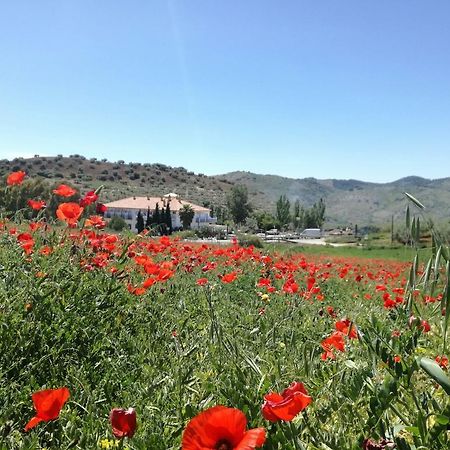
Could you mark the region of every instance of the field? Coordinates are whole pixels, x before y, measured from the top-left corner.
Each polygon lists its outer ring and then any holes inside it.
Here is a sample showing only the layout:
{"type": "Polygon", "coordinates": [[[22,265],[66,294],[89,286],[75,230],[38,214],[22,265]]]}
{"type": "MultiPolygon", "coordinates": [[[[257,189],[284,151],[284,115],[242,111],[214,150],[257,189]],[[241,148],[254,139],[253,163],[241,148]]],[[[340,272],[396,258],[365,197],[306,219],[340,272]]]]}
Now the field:
{"type": "MultiPolygon", "coordinates": [[[[58,208],[59,225],[44,223],[37,212],[34,220],[2,220],[0,239],[0,449],[93,449],[97,448],[162,449],[344,449],[402,449],[442,449],[448,447],[450,415],[447,348],[448,296],[447,275],[440,268],[445,252],[422,264],[408,260],[366,258],[353,255],[309,253],[290,250],[242,248],[236,242],[227,247],[192,243],[166,237],[112,235],[100,229],[104,226],[100,217],[83,218],[73,206],[58,208]],[[264,428],[265,441],[243,446],[229,436],[206,445],[199,434],[194,435],[197,444],[188,444],[185,429],[193,418],[219,404],[240,410],[246,417],[249,429],[264,428]],[[70,393],[53,416],[40,414],[35,394],[46,389],[67,388],[70,393]],[[135,408],[137,429],[121,437],[111,429],[110,413],[113,408],[135,408]],[[41,423],[28,423],[35,415],[41,423]]],[[[229,422],[218,425],[224,430],[229,422]]]]}

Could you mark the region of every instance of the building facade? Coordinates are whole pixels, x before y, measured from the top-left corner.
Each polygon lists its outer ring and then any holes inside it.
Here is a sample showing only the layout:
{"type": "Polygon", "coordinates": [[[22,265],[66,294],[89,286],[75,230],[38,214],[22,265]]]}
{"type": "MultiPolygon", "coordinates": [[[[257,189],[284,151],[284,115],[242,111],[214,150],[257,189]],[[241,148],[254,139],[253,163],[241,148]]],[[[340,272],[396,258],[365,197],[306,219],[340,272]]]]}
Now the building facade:
{"type": "Polygon", "coordinates": [[[137,232],[136,227],[137,214],[140,210],[145,222],[147,218],[148,210],[152,216],[158,203],[159,212],[165,211],[168,203],[171,211],[172,226],[174,229],[183,227],[180,219],[179,212],[184,205],[190,205],[194,212],[194,217],[191,224],[191,228],[195,228],[206,225],[216,223],[217,219],[211,216],[211,210],[206,208],[181,199],[177,194],[171,193],[160,197],[139,197],[135,196],[111,202],[106,204],[107,210],[104,218],[109,219],[115,216],[123,218],[132,231],[137,232]]]}

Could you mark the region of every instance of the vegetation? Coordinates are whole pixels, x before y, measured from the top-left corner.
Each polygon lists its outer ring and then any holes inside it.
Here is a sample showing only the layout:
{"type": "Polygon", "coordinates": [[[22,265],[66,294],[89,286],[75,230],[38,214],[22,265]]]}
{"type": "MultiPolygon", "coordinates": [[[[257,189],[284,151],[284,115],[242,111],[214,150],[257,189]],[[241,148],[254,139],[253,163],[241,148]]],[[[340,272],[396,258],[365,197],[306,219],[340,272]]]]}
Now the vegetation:
{"type": "MultiPolygon", "coordinates": [[[[419,255],[411,262],[274,251],[238,245],[218,246],[185,242],[165,236],[159,238],[104,233],[102,217],[88,214],[78,202],[63,202],[57,209],[57,224],[45,222],[39,217],[27,220],[20,213],[0,223],[0,449],[125,448],[132,450],[190,450],[214,427],[205,417],[219,412],[239,419],[258,436],[251,448],[271,450],[368,449],[440,450],[449,446],[450,394],[448,332],[450,317],[450,250],[431,222],[427,222],[435,244],[427,261],[417,243],[423,221],[427,221],[419,205],[417,215],[407,214],[406,227],[419,255]],[[39,398],[55,395],[46,410],[39,398]]],[[[229,420],[218,420],[221,435],[212,442],[218,450],[243,440],[244,430],[238,433],[229,420]]],[[[97,207],[95,194],[86,193],[81,200],[97,207]]]]}
{"type": "Polygon", "coordinates": [[[235,185],[231,190],[227,198],[227,204],[228,210],[233,220],[236,224],[242,224],[246,219],[249,215],[252,210],[252,208],[248,200],[248,191],[245,185],[235,185]]]}
{"type": "Polygon", "coordinates": [[[183,230],[187,230],[190,229],[191,224],[194,217],[195,213],[192,207],[188,204],[184,204],[180,210],[179,213],[180,219],[182,223],[183,229],[183,230]]]}

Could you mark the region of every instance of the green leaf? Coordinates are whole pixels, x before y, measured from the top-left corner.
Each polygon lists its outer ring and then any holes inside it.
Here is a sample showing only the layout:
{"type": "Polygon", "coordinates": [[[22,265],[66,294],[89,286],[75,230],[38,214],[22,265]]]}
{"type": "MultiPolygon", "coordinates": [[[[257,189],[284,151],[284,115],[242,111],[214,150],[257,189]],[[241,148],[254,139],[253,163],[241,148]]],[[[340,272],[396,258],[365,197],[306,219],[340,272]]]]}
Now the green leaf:
{"type": "Polygon", "coordinates": [[[418,200],[413,196],[410,194],[406,192],[404,192],[405,196],[412,202],[420,209],[425,209],[425,206],[418,200]]]}
{"type": "Polygon", "coordinates": [[[420,358],[419,362],[419,366],[444,389],[446,393],[450,395],[450,379],[446,375],[437,362],[431,359],[423,357],[425,358],[420,358]]]}

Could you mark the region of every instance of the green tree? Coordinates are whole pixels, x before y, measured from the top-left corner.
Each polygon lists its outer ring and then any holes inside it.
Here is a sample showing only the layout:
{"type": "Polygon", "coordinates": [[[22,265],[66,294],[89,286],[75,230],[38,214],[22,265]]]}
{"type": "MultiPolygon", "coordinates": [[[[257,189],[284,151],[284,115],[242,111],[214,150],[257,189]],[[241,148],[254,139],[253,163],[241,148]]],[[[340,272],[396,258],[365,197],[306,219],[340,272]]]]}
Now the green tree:
{"type": "Polygon", "coordinates": [[[147,213],[145,224],[145,228],[147,229],[150,229],[151,227],[153,218],[150,210],[150,206],[149,208],[148,206],[147,213]]]}
{"type": "Polygon", "coordinates": [[[276,227],[277,221],[275,217],[271,214],[265,211],[258,211],[254,213],[258,226],[259,229],[266,231],[270,229],[272,229],[276,227]]]}
{"type": "Polygon", "coordinates": [[[301,218],[300,213],[301,209],[299,200],[297,199],[296,198],[294,205],[294,210],[292,218],[292,222],[294,230],[297,230],[300,226],[300,220],[301,218]]]}
{"type": "Polygon", "coordinates": [[[143,216],[140,210],[139,211],[137,215],[135,228],[136,228],[138,233],[140,233],[145,229],[145,225],[144,221],[143,216]]]}
{"type": "Polygon", "coordinates": [[[252,210],[252,208],[248,201],[248,191],[246,185],[235,185],[227,197],[227,203],[228,209],[233,220],[237,224],[242,224],[249,215],[252,210]]]}
{"type": "Polygon", "coordinates": [[[160,204],[156,203],[155,210],[153,216],[153,224],[158,225],[161,223],[161,218],[160,214],[159,205],[160,204]]]}
{"type": "Polygon", "coordinates": [[[321,229],[325,219],[325,208],[326,210],[325,204],[322,198],[321,198],[318,203],[315,203],[312,208],[312,214],[314,218],[315,225],[314,226],[321,229]]]}
{"type": "Polygon", "coordinates": [[[127,228],[127,224],[125,220],[122,217],[118,216],[113,216],[108,223],[107,227],[115,231],[121,231],[125,228],[127,228]]]}
{"type": "Polygon", "coordinates": [[[281,195],[276,204],[276,217],[279,224],[281,228],[284,228],[289,224],[290,220],[290,204],[289,199],[285,196],[287,195],[281,195]]]}
{"type": "Polygon", "coordinates": [[[192,207],[188,204],[184,204],[181,208],[179,212],[180,219],[182,223],[183,227],[184,231],[185,230],[189,229],[195,214],[195,213],[192,207]]]}
{"type": "Polygon", "coordinates": [[[165,211],[165,223],[167,226],[168,235],[172,233],[172,220],[170,206],[170,202],[167,202],[166,208],[165,211]]]}

